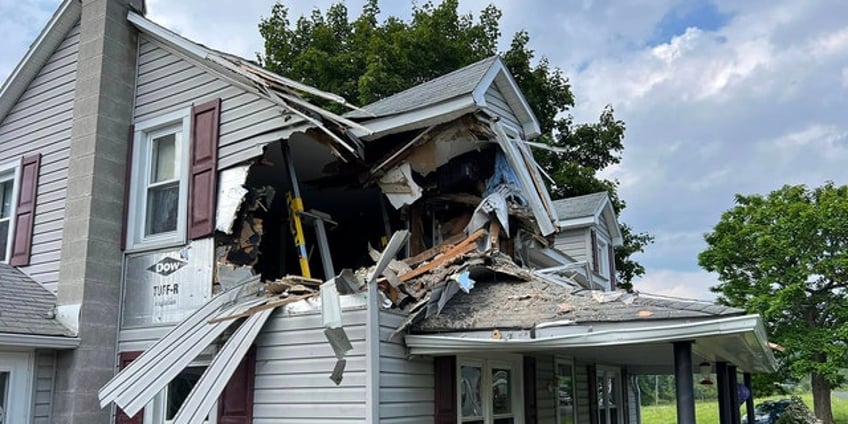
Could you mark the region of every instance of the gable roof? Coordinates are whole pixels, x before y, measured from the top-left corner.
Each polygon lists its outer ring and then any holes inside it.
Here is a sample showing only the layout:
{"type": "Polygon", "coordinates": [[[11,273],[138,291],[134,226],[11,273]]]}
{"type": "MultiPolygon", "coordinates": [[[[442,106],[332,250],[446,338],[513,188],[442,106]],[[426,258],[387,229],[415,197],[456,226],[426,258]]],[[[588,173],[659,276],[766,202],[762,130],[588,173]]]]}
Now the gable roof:
{"type": "Polygon", "coordinates": [[[0,88],[0,123],[4,119],[50,57],[56,49],[64,40],[67,34],[80,19],[81,9],[79,0],[64,0],[29,48],[27,52],[0,88]]]}
{"type": "Polygon", "coordinates": [[[565,229],[587,227],[593,224],[600,225],[601,219],[605,220],[610,232],[611,241],[614,246],[622,246],[623,238],[618,220],[607,192],[603,191],[584,195],[561,199],[554,201],[553,205],[560,229],[565,229]]]}
{"type": "Polygon", "coordinates": [[[424,127],[447,121],[487,106],[485,93],[494,84],[504,93],[508,103],[522,124],[526,140],[539,135],[541,131],[537,120],[530,107],[500,56],[492,56],[362,107],[362,111],[349,112],[346,117],[365,120],[365,124],[376,133],[373,137],[424,127]]]}
{"type": "Polygon", "coordinates": [[[53,311],[57,299],[54,294],[16,268],[5,263],[0,263],[0,345],[18,344],[8,339],[21,338],[25,339],[29,336],[47,336],[67,338],[71,346],[80,341],[74,338],[73,332],[55,319],[53,311]]]}

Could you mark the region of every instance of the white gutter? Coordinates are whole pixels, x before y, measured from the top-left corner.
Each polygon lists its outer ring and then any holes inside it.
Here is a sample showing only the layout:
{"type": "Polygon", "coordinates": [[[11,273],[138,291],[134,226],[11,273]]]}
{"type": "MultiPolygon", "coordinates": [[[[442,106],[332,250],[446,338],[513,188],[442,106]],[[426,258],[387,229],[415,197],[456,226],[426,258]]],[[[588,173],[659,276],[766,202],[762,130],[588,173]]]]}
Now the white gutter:
{"type": "Polygon", "coordinates": [[[0,333],[0,346],[9,347],[39,348],[48,349],[74,349],[78,347],[81,340],[77,337],[53,336],[6,333],[0,333]]]}
{"type": "MultiPolygon", "coordinates": [[[[774,358],[768,348],[763,325],[758,315],[746,315],[698,322],[660,325],[640,328],[614,329],[576,334],[569,334],[533,339],[503,339],[456,337],[435,335],[407,335],[405,339],[410,354],[431,355],[476,352],[483,350],[510,351],[527,351],[574,348],[612,346],[689,340],[706,337],[754,333],[770,368],[775,369],[774,358]]],[[[567,326],[571,331],[575,327],[567,326]]]]}
{"type": "Polygon", "coordinates": [[[465,95],[423,108],[362,122],[373,133],[369,134],[359,129],[351,129],[354,135],[365,140],[372,140],[390,134],[417,128],[430,126],[449,121],[476,110],[478,107],[471,95],[465,95]]]}

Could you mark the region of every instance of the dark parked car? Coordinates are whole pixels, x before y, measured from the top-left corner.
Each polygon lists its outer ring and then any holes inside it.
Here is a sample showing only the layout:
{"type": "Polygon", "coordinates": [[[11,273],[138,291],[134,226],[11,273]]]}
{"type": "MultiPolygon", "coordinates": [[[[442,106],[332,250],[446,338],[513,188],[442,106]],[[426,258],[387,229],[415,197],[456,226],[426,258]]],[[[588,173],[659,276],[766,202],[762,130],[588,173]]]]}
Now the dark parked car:
{"type": "MultiPolygon", "coordinates": [[[[759,404],[755,407],[755,420],[753,424],[774,424],[781,415],[785,412],[791,401],[788,399],[781,399],[783,400],[770,401],[766,401],[759,404]]],[[[742,424],[749,424],[747,420],[747,416],[743,415],[742,420],[742,424]]]]}

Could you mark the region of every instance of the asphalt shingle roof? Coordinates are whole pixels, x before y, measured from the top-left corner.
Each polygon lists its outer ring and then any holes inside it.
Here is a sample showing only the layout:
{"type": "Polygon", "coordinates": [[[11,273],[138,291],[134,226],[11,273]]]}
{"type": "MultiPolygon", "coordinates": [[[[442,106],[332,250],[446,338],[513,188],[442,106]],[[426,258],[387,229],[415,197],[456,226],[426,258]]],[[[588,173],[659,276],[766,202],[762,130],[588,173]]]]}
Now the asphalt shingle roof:
{"type": "MultiPolygon", "coordinates": [[[[498,58],[497,56],[493,56],[418,85],[406,90],[362,107],[365,110],[378,117],[386,116],[405,112],[435,104],[472,92],[498,58]]],[[[367,118],[371,116],[360,111],[353,111],[344,115],[349,118],[367,118]]]]}
{"type": "Polygon", "coordinates": [[[577,323],[601,323],[706,318],[739,315],[744,315],[744,310],[716,305],[710,302],[645,295],[629,294],[625,292],[606,292],[576,291],[557,284],[534,278],[530,281],[479,282],[469,293],[459,292],[448,302],[440,314],[424,319],[414,327],[419,331],[451,331],[516,328],[529,329],[540,323],[565,320],[571,320],[577,323]]]}
{"type": "Polygon", "coordinates": [[[51,292],[14,267],[4,263],[0,263],[0,333],[7,333],[52,336],[73,336],[72,332],[52,317],[52,312],[56,302],[56,296],[51,292]]]}
{"type": "Polygon", "coordinates": [[[598,192],[590,194],[574,197],[557,200],[553,202],[553,205],[559,220],[564,220],[580,218],[592,216],[597,211],[601,204],[608,196],[607,192],[598,192]]]}

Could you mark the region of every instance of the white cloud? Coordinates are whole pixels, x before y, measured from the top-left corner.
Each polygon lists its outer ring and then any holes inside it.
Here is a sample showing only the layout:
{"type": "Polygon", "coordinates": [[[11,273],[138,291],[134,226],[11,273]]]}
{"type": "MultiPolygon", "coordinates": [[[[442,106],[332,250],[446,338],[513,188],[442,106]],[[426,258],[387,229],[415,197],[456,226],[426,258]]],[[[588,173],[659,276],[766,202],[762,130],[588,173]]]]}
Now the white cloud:
{"type": "Polygon", "coordinates": [[[717,284],[716,278],[711,274],[705,272],[691,271],[681,271],[660,269],[653,271],[640,280],[634,283],[635,289],[642,292],[653,294],[691,299],[710,300],[714,300],[717,296],[708,289],[717,284]]]}

